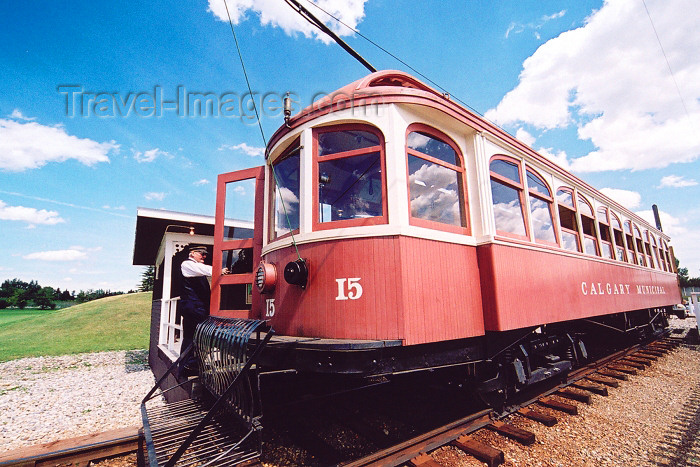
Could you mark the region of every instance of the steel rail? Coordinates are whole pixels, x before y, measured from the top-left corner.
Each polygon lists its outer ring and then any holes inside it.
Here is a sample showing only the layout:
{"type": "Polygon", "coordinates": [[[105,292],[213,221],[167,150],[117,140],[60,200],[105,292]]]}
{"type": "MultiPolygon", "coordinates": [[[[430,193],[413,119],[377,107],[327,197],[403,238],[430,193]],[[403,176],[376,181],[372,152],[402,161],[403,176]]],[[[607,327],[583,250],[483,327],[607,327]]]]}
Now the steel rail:
{"type": "Polygon", "coordinates": [[[138,426],[98,433],[21,448],[0,454],[0,467],[18,466],[26,467],[31,466],[49,466],[74,464],[75,465],[86,465],[89,461],[136,452],[143,437],[138,426]]]}
{"type": "Polygon", "coordinates": [[[664,335],[645,343],[635,344],[622,350],[614,352],[568,373],[565,380],[560,384],[540,392],[528,399],[509,406],[504,413],[499,414],[491,409],[484,410],[450,423],[398,444],[353,461],[339,464],[345,467],[378,466],[394,466],[403,464],[420,455],[429,452],[452,442],[462,435],[473,433],[491,424],[495,421],[517,412],[521,409],[531,405],[541,398],[552,394],[572,384],[593,374],[602,368],[622,358],[644,349],[655,342],[662,342],[669,336],[664,335]]]}
{"type": "Polygon", "coordinates": [[[389,448],[374,453],[352,462],[339,464],[345,467],[376,466],[399,465],[406,462],[424,452],[432,450],[444,445],[456,439],[460,436],[479,430],[492,422],[491,415],[494,411],[487,409],[452,422],[389,448]]]}

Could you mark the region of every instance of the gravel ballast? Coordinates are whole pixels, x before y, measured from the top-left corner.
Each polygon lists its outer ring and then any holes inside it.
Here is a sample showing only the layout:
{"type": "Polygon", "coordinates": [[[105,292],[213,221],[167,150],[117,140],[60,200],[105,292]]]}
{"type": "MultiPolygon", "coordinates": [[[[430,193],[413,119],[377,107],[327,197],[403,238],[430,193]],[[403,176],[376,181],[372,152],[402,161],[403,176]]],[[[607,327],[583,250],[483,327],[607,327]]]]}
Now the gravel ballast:
{"type": "Polygon", "coordinates": [[[141,426],[140,401],[156,382],[147,364],[147,350],[91,353],[56,357],[26,358],[0,363],[0,453],[22,447],[121,428],[141,426]]]}
{"type": "MultiPolygon", "coordinates": [[[[518,416],[511,416],[509,422],[536,433],[537,441],[533,446],[525,447],[485,430],[475,434],[476,438],[504,451],[507,466],[657,466],[700,465],[700,442],[697,438],[700,431],[700,351],[686,345],[660,358],[649,368],[609,391],[609,397],[594,395],[590,405],[578,403],[579,415],[571,416],[541,408],[537,409],[555,415],[560,422],[553,427],[546,427],[518,416]]],[[[29,358],[0,363],[0,452],[41,443],[125,427],[140,426],[139,403],[155,382],[146,362],[147,351],[126,352],[109,352],[57,357],[29,358]]],[[[445,447],[433,453],[433,457],[445,466],[469,466],[486,465],[452,447],[445,447]]],[[[696,327],[695,318],[683,320],[671,319],[672,327],[696,327]]]]}

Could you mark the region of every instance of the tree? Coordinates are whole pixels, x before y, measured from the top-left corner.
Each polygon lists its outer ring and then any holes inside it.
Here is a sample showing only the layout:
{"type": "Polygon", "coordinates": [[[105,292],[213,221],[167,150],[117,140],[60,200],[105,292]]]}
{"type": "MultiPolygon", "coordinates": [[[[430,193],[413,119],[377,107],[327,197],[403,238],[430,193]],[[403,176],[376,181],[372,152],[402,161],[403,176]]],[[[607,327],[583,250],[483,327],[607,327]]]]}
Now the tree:
{"type": "Polygon", "coordinates": [[[689,279],[690,281],[688,270],[687,268],[678,268],[678,274],[680,281],[680,282],[681,287],[689,287],[689,279]]]}
{"type": "Polygon", "coordinates": [[[153,291],[154,287],[155,279],[155,266],[151,265],[146,267],[146,268],[142,274],[142,279],[141,283],[139,287],[139,291],[144,292],[153,291]]]}
{"type": "Polygon", "coordinates": [[[40,291],[36,293],[34,300],[35,305],[44,310],[51,309],[55,309],[56,305],[54,301],[55,297],[55,290],[51,287],[43,287],[40,291]]]}
{"type": "Polygon", "coordinates": [[[27,305],[30,297],[30,292],[27,290],[18,288],[14,290],[12,297],[10,298],[10,302],[15,306],[20,309],[24,309],[27,305]]]}

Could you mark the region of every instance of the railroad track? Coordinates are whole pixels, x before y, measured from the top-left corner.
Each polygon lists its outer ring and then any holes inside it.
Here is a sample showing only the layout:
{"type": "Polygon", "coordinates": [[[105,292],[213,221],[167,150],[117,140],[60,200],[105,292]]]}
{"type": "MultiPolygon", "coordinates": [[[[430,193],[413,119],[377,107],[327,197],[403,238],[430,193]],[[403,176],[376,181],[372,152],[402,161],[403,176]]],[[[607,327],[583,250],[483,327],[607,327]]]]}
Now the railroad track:
{"type": "Polygon", "coordinates": [[[627,381],[630,375],[634,375],[651,365],[653,361],[677,347],[678,343],[671,339],[665,339],[643,345],[636,345],[628,349],[618,352],[571,372],[565,382],[539,395],[510,408],[506,414],[497,415],[492,411],[486,410],[402,443],[342,465],[346,467],[383,466],[409,465],[419,467],[439,467],[441,464],[431,457],[430,453],[441,447],[448,445],[454,446],[490,466],[500,465],[505,460],[503,451],[475,440],[473,436],[477,431],[486,429],[525,445],[532,445],[535,441],[535,434],[499,420],[515,413],[551,427],[557,423],[557,418],[538,410],[538,406],[544,406],[566,414],[577,414],[578,410],[575,404],[562,402],[561,398],[590,404],[590,394],[608,395],[608,388],[619,387],[619,381],[627,381]]]}
{"type": "MultiPolygon", "coordinates": [[[[390,465],[440,466],[430,453],[446,445],[451,445],[490,465],[498,465],[504,461],[504,452],[478,441],[472,436],[480,430],[489,430],[527,445],[535,442],[535,434],[501,421],[510,414],[526,417],[548,426],[554,425],[558,419],[541,411],[539,407],[544,406],[559,412],[570,414],[577,414],[577,406],[561,399],[588,403],[592,394],[607,395],[608,390],[651,365],[653,361],[676,347],[678,340],[667,338],[614,353],[595,362],[571,372],[564,382],[541,393],[526,397],[516,405],[509,407],[506,413],[498,414],[489,409],[479,410],[425,431],[425,425],[418,424],[418,433],[411,437],[403,436],[404,441],[394,442],[400,435],[393,436],[388,432],[356,420],[354,414],[341,407],[334,409],[335,418],[344,420],[348,430],[357,432],[378,448],[361,454],[361,458],[348,461],[348,454],[339,452],[297,426],[287,427],[286,431],[294,433],[294,441],[310,452],[317,465],[339,464],[347,467],[390,465]]],[[[94,460],[136,452],[139,448],[139,429],[134,427],[75,438],[12,451],[0,455],[0,467],[69,464],[76,466],[87,465],[94,460]]],[[[440,414],[441,408],[430,407],[434,415],[445,418],[450,414],[440,414]]],[[[292,425],[305,418],[290,416],[292,425]]],[[[406,434],[417,429],[407,429],[406,434]]]]}
{"type": "Polygon", "coordinates": [[[127,428],[92,434],[69,439],[60,440],[19,449],[0,454],[0,467],[17,467],[69,465],[74,467],[87,466],[91,461],[136,452],[139,445],[139,427],[127,428]]]}

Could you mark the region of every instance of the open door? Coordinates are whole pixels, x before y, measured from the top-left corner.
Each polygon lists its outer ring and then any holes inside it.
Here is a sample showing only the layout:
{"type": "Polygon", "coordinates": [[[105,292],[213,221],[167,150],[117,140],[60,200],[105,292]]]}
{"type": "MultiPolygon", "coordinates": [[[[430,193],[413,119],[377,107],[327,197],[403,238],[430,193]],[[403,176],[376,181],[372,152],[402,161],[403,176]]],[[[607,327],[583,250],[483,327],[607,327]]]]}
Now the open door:
{"type": "Polygon", "coordinates": [[[260,261],[262,245],[262,238],[264,190],[264,166],[218,175],[217,194],[212,267],[211,302],[210,315],[215,316],[237,318],[259,318],[261,309],[261,297],[254,285],[254,269],[260,261]],[[231,273],[224,275],[220,274],[223,268],[227,268],[231,273]]]}

